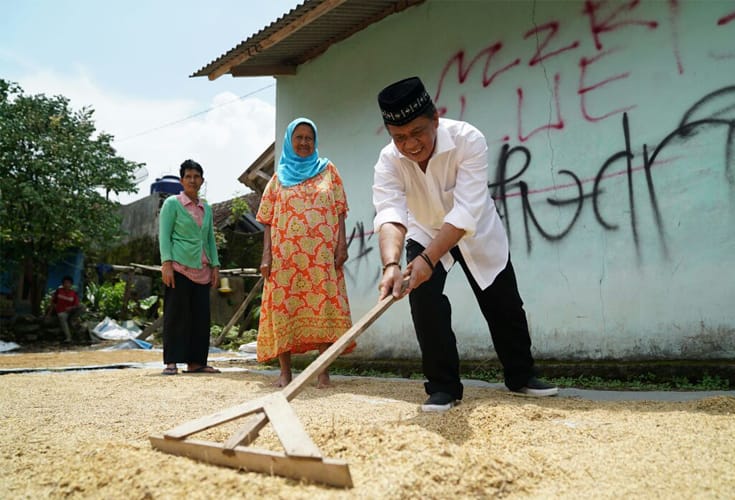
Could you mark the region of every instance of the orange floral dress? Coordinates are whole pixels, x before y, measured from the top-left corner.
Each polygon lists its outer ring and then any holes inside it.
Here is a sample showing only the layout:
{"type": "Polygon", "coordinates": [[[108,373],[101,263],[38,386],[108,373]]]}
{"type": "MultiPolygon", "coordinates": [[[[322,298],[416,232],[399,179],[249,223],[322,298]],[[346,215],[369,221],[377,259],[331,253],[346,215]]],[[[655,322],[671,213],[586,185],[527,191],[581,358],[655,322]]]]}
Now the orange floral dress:
{"type": "MultiPolygon", "coordinates": [[[[267,361],[285,352],[302,353],[317,349],[319,344],[335,342],[352,324],[343,270],[335,268],[334,262],[339,230],[339,215],[347,213],[348,208],[342,181],[335,166],[330,162],[321,173],[297,185],[287,188],[283,187],[274,174],[264,192],[256,218],[260,222],[271,226],[272,261],[270,275],[264,284],[257,341],[257,361],[267,361]]],[[[353,342],[344,352],[351,352],[355,346],[353,342]]]]}

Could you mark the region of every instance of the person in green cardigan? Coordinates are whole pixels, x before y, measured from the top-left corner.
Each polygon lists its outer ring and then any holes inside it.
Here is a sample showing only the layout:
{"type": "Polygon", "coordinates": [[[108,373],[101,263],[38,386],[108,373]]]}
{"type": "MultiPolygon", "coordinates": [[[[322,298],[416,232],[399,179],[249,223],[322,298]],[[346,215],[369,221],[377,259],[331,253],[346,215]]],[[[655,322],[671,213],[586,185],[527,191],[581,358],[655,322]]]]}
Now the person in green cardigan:
{"type": "Polygon", "coordinates": [[[168,197],[163,203],[159,217],[159,240],[162,280],[165,287],[163,333],[163,349],[164,375],[178,374],[177,363],[187,363],[186,373],[220,373],[207,364],[210,336],[210,300],[209,287],[217,287],[219,280],[219,263],[214,234],[212,208],[199,195],[199,190],[204,182],[203,169],[199,163],[189,159],[180,165],[180,180],[184,190],[180,194],[168,197]]]}

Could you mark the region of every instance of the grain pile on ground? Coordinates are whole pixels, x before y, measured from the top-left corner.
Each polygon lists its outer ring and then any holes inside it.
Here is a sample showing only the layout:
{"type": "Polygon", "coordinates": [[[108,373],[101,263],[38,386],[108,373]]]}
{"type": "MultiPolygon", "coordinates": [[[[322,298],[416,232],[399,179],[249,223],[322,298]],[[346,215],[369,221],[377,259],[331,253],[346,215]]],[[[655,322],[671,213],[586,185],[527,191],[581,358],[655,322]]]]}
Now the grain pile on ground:
{"type": "MultiPolygon", "coordinates": [[[[421,382],[338,377],[332,390],[307,389],[291,402],[308,433],[326,456],[348,461],[355,488],[343,490],[205,464],[153,450],[147,438],[185,422],[267,394],[275,376],[237,369],[215,375],[187,374],[165,377],[155,368],[51,372],[12,373],[0,376],[0,396],[3,431],[0,435],[0,488],[3,498],[335,498],[620,498],[732,498],[735,484],[735,398],[724,396],[683,403],[595,402],[568,398],[528,399],[490,388],[467,387],[464,403],[444,415],[420,414],[417,406],[424,397],[421,382]]],[[[160,352],[113,351],[105,353],[0,355],[0,368],[113,364],[131,361],[160,361],[160,352]]],[[[221,442],[238,426],[236,422],[217,427],[196,436],[221,442]]],[[[282,451],[269,425],[255,443],[258,447],[282,451]]]]}

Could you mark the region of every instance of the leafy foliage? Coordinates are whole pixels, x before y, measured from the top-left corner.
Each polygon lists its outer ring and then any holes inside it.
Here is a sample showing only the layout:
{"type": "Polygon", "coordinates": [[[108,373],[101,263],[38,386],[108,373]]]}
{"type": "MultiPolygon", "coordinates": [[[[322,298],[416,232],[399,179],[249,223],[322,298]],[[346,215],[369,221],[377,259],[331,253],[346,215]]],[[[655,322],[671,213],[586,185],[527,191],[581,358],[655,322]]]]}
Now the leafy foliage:
{"type": "Polygon", "coordinates": [[[41,306],[40,307],[41,311],[45,312],[49,311],[51,304],[52,297],[55,291],[54,289],[49,289],[44,295],[41,302],[41,306]]]}
{"type": "MultiPolygon", "coordinates": [[[[251,329],[240,331],[240,327],[234,324],[227,333],[219,346],[222,349],[230,351],[238,351],[241,345],[255,341],[257,338],[257,329],[251,329]]],[[[224,328],[222,325],[213,324],[210,328],[210,337],[213,339],[219,337],[224,328]]]]}
{"type": "MultiPolygon", "coordinates": [[[[93,315],[97,315],[103,317],[107,316],[113,319],[119,319],[123,310],[126,283],[123,279],[116,282],[107,282],[100,285],[96,283],[92,282],[88,284],[85,290],[84,299],[88,309],[93,315]]],[[[151,296],[137,300],[131,299],[128,301],[127,312],[135,316],[143,315],[147,315],[151,309],[157,306],[159,302],[159,298],[156,294],[151,296]]]]}
{"type": "MultiPolygon", "coordinates": [[[[240,219],[243,215],[251,210],[245,198],[241,196],[231,200],[230,214],[228,216],[225,226],[229,225],[240,219]]],[[[218,228],[214,228],[216,248],[220,254],[228,248],[229,239],[226,233],[218,228]]],[[[239,267],[235,262],[229,263],[227,267],[239,267]]],[[[232,234],[232,230],[227,232],[232,234]]]]}
{"type": "Polygon", "coordinates": [[[244,197],[235,197],[231,202],[231,217],[233,221],[238,220],[242,215],[251,211],[251,209],[247,201],[244,197]]]}
{"type": "Polygon", "coordinates": [[[87,107],[77,111],[70,108],[68,99],[62,96],[26,95],[18,85],[0,79],[0,215],[2,222],[0,229],[0,249],[4,269],[15,263],[30,265],[37,276],[45,275],[45,263],[57,261],[68,249],[77,248],[86,254],[112,247],[119,238],[120,226],[118,204],[107,199],[107,193],[136,192],[133,173],[141,165],[119,157],[111,144],[113,136],[96,130],[93,120],[93,110],[87,107]]]}
{"type": "Polygon", "coordinates": [[[114,319],[119,317],[122,311],[124,299],[125,285],[125,281],[121,280],[115,283],[105,283],[101,285],[94,283],[90,283],[86,288],[85,298],[89,305],[89,310],[100,312],[103,316],[107,316],[114,319]]]}

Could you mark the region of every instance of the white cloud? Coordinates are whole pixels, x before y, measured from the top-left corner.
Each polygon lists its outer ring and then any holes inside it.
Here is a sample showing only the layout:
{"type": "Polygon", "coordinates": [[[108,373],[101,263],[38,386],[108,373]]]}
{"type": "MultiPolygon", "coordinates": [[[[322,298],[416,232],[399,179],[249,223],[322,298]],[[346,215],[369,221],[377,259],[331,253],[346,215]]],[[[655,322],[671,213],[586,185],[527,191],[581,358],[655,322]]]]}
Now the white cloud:
{"type": "Polygon", "coordinates": [[[138,195],[119,195],[118,202],[127,203],[149,195],[151,182],[166,174],[178,175],[178,167],[183,160],[191,158],[202,164],[205,174],[204,192],[209,202],[219,202],[247,192],[248,188],[237,181],[238,176],[274,141],[275,109],[271,104],[256,98],[239,99],[234,93],[223,92],[213,97],[210,103],[182,99],[152,100],[123,95],[101,88],[85,72],[83,68],[76,68],[76,75],[68,76],[45,71],[38,72],[17,81],[27,94],[63,95],[70,99],[71,105],[75,110],[87,105],[93,107],[97,129],[112,134],[115,138],[114,145],[120,155],[129,160],[145,163],[150,176],[140,184],[138,195]],[[186,119],[207,109],[211,111],[186,119]]]}

